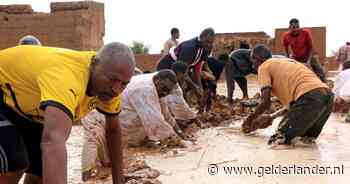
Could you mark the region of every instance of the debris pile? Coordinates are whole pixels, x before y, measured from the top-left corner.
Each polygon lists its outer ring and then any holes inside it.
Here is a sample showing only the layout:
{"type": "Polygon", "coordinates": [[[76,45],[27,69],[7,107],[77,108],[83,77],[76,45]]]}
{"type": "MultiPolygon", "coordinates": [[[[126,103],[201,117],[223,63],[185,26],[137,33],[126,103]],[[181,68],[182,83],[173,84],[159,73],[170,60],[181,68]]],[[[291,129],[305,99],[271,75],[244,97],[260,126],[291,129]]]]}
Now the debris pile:
{"type": "Polygon", "coordinates": [[[226,97],[220,95],[216,95],[216,96],[213,100],[212,106],[210,111],[208,112],[201,113],[199,116],[199,120],[202,122],[207,123],[212,126],[218,126],[223,122],[229,120],[239,120],[243,118],[242,113],[241,115],[240,110],[239,103],[235,103],[232,105],[229,104],[226,97]]]}
{"type": "MultiPolygon", "coordinates": [[[[245,102],[251,105],[250,107],[242,105],[244,100],[236,99],[232,105],[228,103],[227,97],[222,95],[218,95],[213,99],[213,103],[210,111],[199,114],[199,121],[203,123],[207,123],[211,126],[218,126],[228,121],[233,121],[242,120],[246,118],[249,114],[253,112],[255,108],[259,103],[260,98],[260,94],[258,92],[254,97],[248,100],[245,100],[245,102]]],[[[274,112],[281,108],[282,108],[282,104],[275,98],[271,98],[271,108],[265,113],[269,114],[274,112]]],[[[198,104],[192,104],[196,100],[192,100],[190,105],[193,107],[198,107],[198,104]]]]}
{"type": "Polygon", "coordinates": [[[156,178],[160,176],[160,172],[157,170],[150,168],[151,167],[147,165],[145,161],[141,160],[133,160],[128,162],[128,165],[124,171],[124,176],[126,183],[127,184],[160,184],[162,183],[158,180],[156,178]]]}
{"type": "MultiPolygon", "coordinates": [[[[133,157],[134,158],[130,158],[126,161],[125,162],[126,166],[123,171],[124,173],[125,184],[161,184],[161,182],[157,179],[160,175],[159,171],[155,169],[152,169],[149,165],[148,166],[144,160],[140,160],[133,157]]],[[[111,183],[112,179],[111,174],[111,168],[109,167],[100,167],[97,172],[93,175],[85,182],[86,184],[111,183]]]]}

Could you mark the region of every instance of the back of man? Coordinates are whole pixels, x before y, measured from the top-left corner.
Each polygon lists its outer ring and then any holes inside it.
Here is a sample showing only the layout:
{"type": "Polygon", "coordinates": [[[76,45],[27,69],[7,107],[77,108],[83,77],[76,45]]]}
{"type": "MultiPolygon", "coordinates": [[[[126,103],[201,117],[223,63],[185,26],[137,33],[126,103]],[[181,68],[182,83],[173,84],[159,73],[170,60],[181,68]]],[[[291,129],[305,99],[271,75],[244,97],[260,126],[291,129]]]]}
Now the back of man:
{"type": "Polygon", "coordinates": [[[233,51],[230,55],[230,63],[232,63],[232,77],[244,77],[252,72],[252,64],[250,56],[251,54],[251,50],[249,49],[240,49],[233,51]]]}
{"type": "Polygon", "coordinates": [[[13,48],[7,49],[0,52],[0,79],[1,87],[5,96],[5,103],[14,110],[21,115],[33,118],[38,121],[42,120],[43,116],[42,108],[49,103],[53,103],[57,102],[61,103],[60,108],[72,118],[78,119],[87,113],[87,109],[81,109],[77,111],[76,106],[85,98],[85,92],[89,77],[88,70],[91,58],[95,55],[95,52],[81,52],[65,49],[48,47],[26,46],[18,46],[13,48]]]}
{"type": "Polygon", "coordinates": [[[321,88],[328,88],[328,86],[320,81],[320,80],[312,71],[302,64],[294,60],[290,59],[276,58],[272,58],[263,63],[260,67],[258,73],[258,77],[259,83],[262,88],[269,85],[272,89],[272,94],[279,98],[284,105],[288,105],[292,102],[297,100],[301,96],[306,93],[314,89],[321,88]]]}
{"type": "MultiPolygon", "coordinates": [[[[298,137],[302,137],[301,142],[308,144],[314,144],[321,132],[330,115],[333,104],[333,95],[327,85],[322,82],[314,73],[303,64],[291,59],[276,58],[272,58],[271,50],[267,47],[263,45],[258,45],[252,50],[253,69],[258,71],[258,80],[261,90],[261,102],[253,113],[249,115],[247,119],[242,123],[243,132],[247,133],[255,130],[257,122],[253,122],[260,116],[271,106],[271,95],[277,96],[283,105],[288,106],[287,114],[281,120],[275,134],[270,137],[268,144],[274,149],[289,149],[293,147],[294,138],[298,137]]],[[[273,118],[270,116],[269,124],[272,123],[273,118]]],[[[262,126],[267,127],[266,124],[262,126]]]]}
{"type": "Polygon", "coordinates": [[[233,95],[235,87],[235,82],[237,82],[243,93],[243,98],[248,98],[248,93],[247,80],[245,77],[253,72],[252,66],[251,55],[251,50],[249,49],[238,49],[231,52],[229,61],[227,63],[225,70],[226,78],[227,90],[227,94],[229,103],[233,103],[233,95]]]}

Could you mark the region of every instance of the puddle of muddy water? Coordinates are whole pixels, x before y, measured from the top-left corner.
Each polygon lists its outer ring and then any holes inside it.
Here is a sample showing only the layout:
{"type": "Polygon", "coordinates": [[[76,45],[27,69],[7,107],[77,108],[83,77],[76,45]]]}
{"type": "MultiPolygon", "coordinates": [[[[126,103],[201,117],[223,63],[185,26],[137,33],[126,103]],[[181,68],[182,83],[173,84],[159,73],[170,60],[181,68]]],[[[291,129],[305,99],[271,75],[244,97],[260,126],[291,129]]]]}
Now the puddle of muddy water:
{"type": "MultiPolygon", "coordinates": [[[[292,184],[296,183],[300,184],[309,183],[325,184],[342,183],[349,183],[350,175],[350,124],[342,123],[343,119],[337,114],[332,114],[315,146],[298,146],[292,150],[270,150],[266,144],[269,137],[274,131],[278,123],[279,118],[275,120],[273,125],[266,129],[256,131],[253,135],[245,135],[238,131],[240,122],[236,122],[230,127],[220,127],[205,129],[198,132],[197,148],[185,149],[179,149],[176,154],[167,152],[165,153],[149,150],[135,149],[133,153],[137,153],[138,157],[145,159],[151,167],[159,170],[161,175],[158,179],[165,184],[230,184],[234,183],[247,184],[292,184]],[[290,167],[295,166],[302,167],[334,167],[343,166],[345,173],[333,175],[315,175],[301,174],[289,175],[260,173],[273,166],[290,167]],[[225,169],[233,167],[240,168],[247,167],[255,169],[257,173],[249,174],[226,174],[225,169]],[[211,169],[209,175],[208,166],[215,163],[218,168],[218,172],[216,175],[211,169]]],[[[81,184],[80,170],[81,148],[83,142],[82,137],[82,128],[76,125],[72,130],[72,134],[68,141],[69,165],[69,184],[81,184]]],[[[256,83],[249,83],[249,93],[252,97],[258,90],[256,83]]],[[[219,84],[219,93],[226,95],[225,84],[219,84]]],[[[111,183],[110,178],[103,181],[94,181],[88,183],[111,183]]],[[[236,87],[235,96],[241,97],[240,89],[236,87]]]]}

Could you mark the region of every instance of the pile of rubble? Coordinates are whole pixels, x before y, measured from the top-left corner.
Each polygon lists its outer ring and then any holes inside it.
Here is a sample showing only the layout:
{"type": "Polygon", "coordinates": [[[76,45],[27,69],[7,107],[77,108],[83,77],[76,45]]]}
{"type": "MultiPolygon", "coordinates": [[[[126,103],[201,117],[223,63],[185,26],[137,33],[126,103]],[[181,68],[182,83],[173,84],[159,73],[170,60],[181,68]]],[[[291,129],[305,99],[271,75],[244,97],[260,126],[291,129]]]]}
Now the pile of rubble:
{"type": "MultiPolygon", "coordinates": [[[[135,158],[131,158],[126,161],[124,161],[126,165],[126,166],[123,171],[124,175],[125,183],[128,184],[161,184],[161,182],[157,179],[160,175],[159,171],[150,167],[144,160],[140,160],[135,158]]],[[[111,168],[109,167],[100,167],[95,170],[93,175],[85,182],[86,184],[111,183],[112,179],[111,174],[111,168]]]]}
{"type": "MultiPolygon", "coordinates": [[[[227,122],[228,124],[238,120],[242,120],[246,118],[252,111],[253,113],[255,107],[246,107],[242,106],[242,100],[235,100],[232,106],[228,102],[227,98],[221,95],[217,95],[213,101],[211,109],[209,112],[200,113],[198,118],[192,121],[194,122],[179,122],[183,127],[186,135],[192,135],[201,128],[200,125],[206,124],[210,126],[222,126],[227,122]]],[[[124,171],[124,175],[126,180],[126,184],[160,184],[161,182],[156,179],[161,174],[157,170],[150,168],[144,161],[138,160],[132,160],[128,162],[127,166],[124,171]]],[[[178,148],[182,146],[177,140],[170,140],[170,139],[165,142],[159,143],[157,147],[150,146],[151,148],[155,148],[161,152],[167,152],[177,147],[178,148]]],[[[281,103],[276,99],[272,99],[271,107],[267,113],[271,113],[276,111],[282,107],[281,103]]],[[[258,94],[252,98],[247,101],[254,104],[258,104],[259,102],[260,95],[258,94]]],[[[191,106],[198,106],[198,104],[191,104],[191,106]]]]}
{"type": "Polygon", "coordinates": [[[158,170],[150,168],[151,167],[147,165],[145,161],[141,160],[133,160],[128,162],[126,169],[124,169],[124,177],[126,181],[126,184],[161,184],[161,182],[160,181],[155,178],[158,178],[160,176],[160,172],[158,170]]]}
{"type": "MultiPolygon", "coordinates": [[[[215,100],[214,98],[213,103],[210,111],[199,114],[199,118],[198,118],[202,123],[206,123],[210,125],[211,126],[217,126],[225,124],[225,123],[245,119],[249,114],[253,112],[255,108],[253,104],[252,107],[247,107],[243,105],[243,100],[236,99],[232,105],[228,103],[227,97],[220,95],[216,95],[215,100]]],[[[272,98],[271,108],[265,113],[272,113],[276,111],[281,108],[282,108],[282,104],[276,99],[272,98]]],[[[248,103],[257,104],[259,103],[260,94],[256,94],[255,96],[247,101],[248,103]]],[[[195,106],[197,105],[192,105],[195,106]]]]}

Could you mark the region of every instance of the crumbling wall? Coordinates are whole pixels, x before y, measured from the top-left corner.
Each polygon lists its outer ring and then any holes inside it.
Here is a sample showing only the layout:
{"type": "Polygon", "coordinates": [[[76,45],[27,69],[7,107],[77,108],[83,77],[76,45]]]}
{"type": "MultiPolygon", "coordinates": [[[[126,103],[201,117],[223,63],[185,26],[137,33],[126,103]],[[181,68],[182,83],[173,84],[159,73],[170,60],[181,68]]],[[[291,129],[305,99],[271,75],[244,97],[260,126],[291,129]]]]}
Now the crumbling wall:
{"type": "Polygon", "coordinates": [[[326,68],[327,66],[327,71],[331,71],[338,70],[339,68],[339,64],[336,60],[336,57],[334,56],[329,56],[331,57],[327,57],[327,61],[326,68]]]}
{"type": "Polygon", "coordinates": [[[240,42],[242,41],[246,41],[252,49],[256,44],[264,44],[270,47],[273,47],[274,42],[272,38],[264,32],[242,32],[240,33],[218,33],[215,35],[215,39],[213,49],[213,55],[216,56],[220,54],[225,53],[229,54],[232,50],[239,49],[240,42]]]}
{"type": "Polygon", "coordinates": [[[91,1],[84,1],[82,2],[59,2],[51,3],[51,13],[41,13],[33,11],[30,5],[0,5],[0,49],[11,47],[16,45],[21,37],[29,34],[38,38],[43,45],[67,48],[81,50],[96,50],[103,45],[103,37],[105,32],[104,27],[105,22],[104,17],[104,4],[91,1]]]}
{"type": "Polygon", "coordinates": [[[159,61],[162,56],[161,54],[136,54],[135,57],[137,67],[143,71],[148,70],[152,72],[156,70],[156,67],[159,61]]]}
{"type": "MultiPolygon", "coordinates": [[[[284,54],[284,49],[282,43],[282,37],[284,32],[289,31],[285,28],[275,29],[275,38],[270,37],[269,35],[264,32],[250,32],[228,33],[216,33],[215,38],[213,49],[213,55],[216,56],[223,53],[229,53],[234,50],[238,49],[241,41],[246,41],[252,49],[256,44],[264,44],[271,48],[273,54],[284,54]]],[[[313,41],[314,49],[317,54],[320,61],[324,66],[327,71],[336,68],[336,66],[333,66],[335,62],[329,61],[330,65],[325,62],[327,61],[326,54],[326,27],[312,27],[308,28],[311,32],[313,41]]],[[[147,70],[154,71],[159,60],[162,55],[156,54],[151,55],[145,54],[140,54],[136,56],[137,66],[142,70],[147,70]]]]}
{"type": "MultiPolygon", "coordinates": [[[[252,32],[230,33],[220,33],[216,34],[213,50],[214,57],[222,53],[229,53],[233,50],[239,48],[240,41],[247,41],[251,48],[258,44],[264,44],[271,48],[273,54],[284,54],[284,49],[282,43],[283,38],[283,34],[289,30],[286,28],[279,28],[275,30],[275,38],[271,38],[269,35],[264,32],[252,32]]],[[[322,64],[326,62],[326,27],[308,27],[310,28],[305,28],[310,30],[312,37],[314,48],[315,51],[322,64]]]]}

